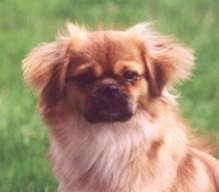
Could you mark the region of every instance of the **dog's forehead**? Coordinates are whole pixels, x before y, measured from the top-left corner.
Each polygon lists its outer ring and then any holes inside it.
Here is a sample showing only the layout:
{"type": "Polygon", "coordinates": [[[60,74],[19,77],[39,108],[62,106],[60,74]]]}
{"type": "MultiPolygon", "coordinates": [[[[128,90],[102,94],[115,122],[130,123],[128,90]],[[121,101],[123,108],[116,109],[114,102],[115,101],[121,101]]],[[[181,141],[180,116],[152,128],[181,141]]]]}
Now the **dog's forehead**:
{"type": "Polygon", "coordinates": [[[136,59],[139,55],[138,45],[134,38],[126,33],[127,32],[117,31],[97,31],[89,34],[88,38],[89,40],[88,47],[87,47],[94,57],[101,58],[101,56],[105,57],[108,61],[108,63],[111,59],[112,63],[111,61],[112,65],[116,60],[122,59],[127,60],[136,59]]]}
{"type": "Polygon", "coordinates": [[[129,65],[130,61],[132,64],[129,66],[133,66],[133,63],[136,63],[136,65],[142,66],[141,49],[140,51],[139,41],[135,39],[135,37],[130,35],[125,32],[119,31],[97,31],[93,32],[89,32],[87,36],[87,40],[81,43],[80,47],[76,54],[73,54],[73,58],[72,56],[73,63],[76,63],[75,66],[77,68],[83,69],[87,67],[95,67],[102,68],[101,72],[108,71],[118,71],[118,63],[121,66],[124,62],[124,65],[129,65]],[[79,61],[78,63],[73,61],[75,60],[79,61]]]}

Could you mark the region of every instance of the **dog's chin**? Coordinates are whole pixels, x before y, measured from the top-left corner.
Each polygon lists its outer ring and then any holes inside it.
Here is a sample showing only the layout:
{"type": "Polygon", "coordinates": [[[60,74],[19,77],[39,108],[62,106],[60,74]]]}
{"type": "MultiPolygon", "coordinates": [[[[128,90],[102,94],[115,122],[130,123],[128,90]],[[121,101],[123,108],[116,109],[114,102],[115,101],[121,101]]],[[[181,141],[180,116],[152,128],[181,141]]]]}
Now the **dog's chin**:
{"type": "Polygon", "coordinates": [[[95,112],[85,113],[84,116],[85,120],[89,122],[90,123],[108,123],[121,122],[125,122],[131,119],[133,115],[133,112],[129,110],[130,111],[120,112],[117,111],[113,112],[102,111],[100,112],[95,112]]]}

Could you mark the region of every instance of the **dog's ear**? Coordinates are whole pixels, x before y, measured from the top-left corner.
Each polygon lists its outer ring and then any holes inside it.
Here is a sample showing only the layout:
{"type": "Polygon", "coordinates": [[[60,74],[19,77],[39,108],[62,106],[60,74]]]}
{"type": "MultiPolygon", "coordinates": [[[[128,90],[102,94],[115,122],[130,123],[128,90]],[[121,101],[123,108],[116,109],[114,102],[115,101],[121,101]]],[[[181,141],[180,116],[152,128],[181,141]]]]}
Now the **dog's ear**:
{"type": "Polygon", "coordinates": [[[42,91],[46,88],[50,81],[59,83],[59,89],[63,86],[65,79],[65,75],[70,58],[70,54],[77,46],[81,41],[85,39],[85,29],[78,26],[74,24],[68,23],[64,32],[60,33],[56,41],[49,43],[45,43],[33,49],[27,56],[23,61],[23,73],[25,81],[38,93],[42,93],[42,91]]]}
{"type": "Polygon", "coordinates": [[[68,61],[66,55],[67,47],[66,43],[57,41],[57,42],[46,43],[39,46],[33,49],[23,61],[23,73],[25,81],[38,93],[41,93],[51,80],[53,77],[53,79],[62,78],[59,70],[63,70],[68,61]]]}
{"type": "Polygon", "coordinates": [[[143,53],[142,54],[144,58],[146,66],[146,77],[149,83],[150,93],[154,96],[160,96],[165,87],[169,88],[173,86],[177,81],[182,80],[188,78],[192,69],[194,65],[194,56],[192,50],[180,44],[170,37],[161,35],[154,31],[149,24],[139,24],[128,30],[129,32],[136,33],[141,40],[143,39],[144,44],[141,48],[143,53]]]}

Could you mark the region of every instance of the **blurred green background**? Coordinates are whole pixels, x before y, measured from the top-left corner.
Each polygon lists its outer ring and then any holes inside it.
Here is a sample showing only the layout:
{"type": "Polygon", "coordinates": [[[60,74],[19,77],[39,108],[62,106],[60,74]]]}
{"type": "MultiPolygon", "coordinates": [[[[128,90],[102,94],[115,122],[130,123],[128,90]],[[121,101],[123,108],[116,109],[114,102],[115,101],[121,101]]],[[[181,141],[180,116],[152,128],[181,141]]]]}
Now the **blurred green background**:
{"type": "Polygon", "coordinates": [[[29,50],[35,46],[40,42],[53,40],[57,30],[63,27],[65,22],[70,21],[86,24],[93,28],[101,23],[106,27],[115,26],[126,27],[144,21],[153,21],[157,29],[163,33],[172,34],[180,40],[196,50],[197,62],[197,68],[192,79],[179,87],[181,94],[180,102],[184,114],[189,120],[192,126],[203,132],[207,131],[214,135],[219,136],[219,41],[219,0],[196,0],[190,1],[168,0],[89,0],[83,0],[79,1],[69,0],[39,0],[35,1],[25,0],[0,0],[0,7],[0,107],[0,192],[50,192],[55,191],[56,186],[56,182],[52,175],[50,167],[46,157],[48,145],[48,141],[46,129],[43,125],[37,112],[35,107],[36,101],[33,95],[24,85],[22,80],[21,61],[29,50]]]}

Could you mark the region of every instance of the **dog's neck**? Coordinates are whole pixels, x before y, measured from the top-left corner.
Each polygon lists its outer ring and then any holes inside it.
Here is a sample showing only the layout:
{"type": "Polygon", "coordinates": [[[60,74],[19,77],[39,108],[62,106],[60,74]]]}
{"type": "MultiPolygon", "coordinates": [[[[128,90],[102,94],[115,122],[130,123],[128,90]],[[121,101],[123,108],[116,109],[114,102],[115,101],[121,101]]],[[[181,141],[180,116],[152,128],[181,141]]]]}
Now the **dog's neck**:
{"type": "Polygon", "coordinates": [[[172,119],[177,117],[169,115],[168,117],[162,116],[153,121],[147,112],[140,110],[136,114],[131,120],[123,123],[113,123],[109,124],[103,123],[95,124],[91,124],[85,121],[82,117],[75,115],[69,115],[63,114],[63,119],[52,128],[51,133],[51,157],[54,165],[54,169],[62,184],[68,188],[61,190],[67,192],[69,188],[81,192],[102,192],[114,192],[121,191],[126,192],[127,188],[127,184],[129,184],[130,191],[137,191],[134,189],[142,189],[142,192],[146,189],[152,192],[157,191],[170,185],[175,176],[177,164],[181,160],[185,150],[186,137],[183,130],[183,125],[171,125],[171,123],[176,121],[172,119]],[[171,126],[174,129],[179,129],[171,132],[171,126]],[[176,152],[174,148],[182,149],[176,152]],[[162,132],[161,129],[168,129],[162,132]],[[167,135],[160,135],[164,133],[167,135]]]}

